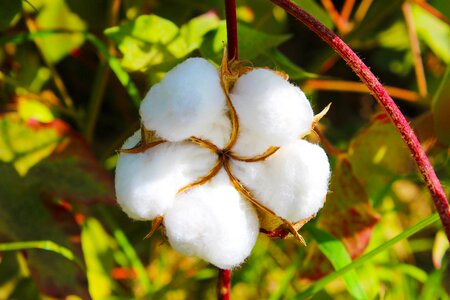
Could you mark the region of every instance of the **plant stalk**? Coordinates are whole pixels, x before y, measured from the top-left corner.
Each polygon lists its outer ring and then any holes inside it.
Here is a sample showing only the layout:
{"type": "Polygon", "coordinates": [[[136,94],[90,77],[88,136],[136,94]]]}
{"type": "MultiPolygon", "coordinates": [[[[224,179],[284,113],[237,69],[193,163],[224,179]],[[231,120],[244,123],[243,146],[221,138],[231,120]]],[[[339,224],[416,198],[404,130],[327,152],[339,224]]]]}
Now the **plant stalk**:
{"type": "MultiPolygon", "coordinates": [[[[225,7],[227,30],[227,53],[228,63],[238,59],[238,37],[237,28],[236,5],[236,0],[225,0],[225,7]]],[[[231,280],[231,269],[219,269],[218,281],[217,292],[217,298],[220,300],[230,300],[231,280]]]]}
{"type": "Polygon", "coordinates": [[[218,284],[217,290],[218,294],[218,299],[221,300],[228,300],[230,299],[231,279],[231,272],[233,272],[229,269],[219,269],[218,284]]]}
{"type": "Polygon", "coordinates": [[[270,0],[275,4],[279,6],[305,25],[316,34],[339,54],[366,85],[379,103],[384,109],[399,132],[401,136],[407,145],[428,188],[440,218],[447,237],[450,242],[450,207],[446,196],[430,162],[408,122],[395,103],[376,77],[348,45],[334,33],[327,28],[311,15],[289,0],[270,0]]]}
{"type": "Polygon", "coordinates": [[[237,28],[236,5],[236,0],[225,0],[226,23],[227,25],[227,43],[228,57],[229,61],[233,61],[238,59],[238,39],[237,28]]]}

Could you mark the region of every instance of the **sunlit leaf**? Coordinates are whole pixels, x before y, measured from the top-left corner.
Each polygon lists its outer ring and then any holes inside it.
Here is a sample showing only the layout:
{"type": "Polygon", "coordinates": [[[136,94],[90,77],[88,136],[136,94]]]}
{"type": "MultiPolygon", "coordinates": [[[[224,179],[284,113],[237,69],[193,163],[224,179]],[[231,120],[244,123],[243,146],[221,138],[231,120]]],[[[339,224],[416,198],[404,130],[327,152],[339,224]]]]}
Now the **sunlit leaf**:
{"type": "MultiPolygon", "coordinates": [[[[69,10],[64,0],[54,0],[45,3],[36,20],[38,29],[43,30],[61,29],[69,31],[82,31],[86,29],[85,23],[75,14],[69,10]]],[[[84,38],[82,34],[61,33],[61,34],[49,36],[38,40],[38,43],[41,48],[43,53],[50,62],[55,63],[62,59],[73,50],[83,44],[84,38]]]]}
{"type": "Polygon", "coordinates": [[[438,56],[446,63],[450,63],[450,26],[444,22],[435,17],[417,5],[412,6],[413,11],[413,15],[415,22],[417,30],[418,35],[436,54],[438,56]]]}
{"type": "Polygon", "coordinates": [[[164,62],[178,59],[187,55],[200,46],[204,34],[213,29],[218,25],[218,18],[213,14],[207,14],[193,19],[179,29],[173,22],[155,15],[144,15],[139,17],[135,20],[116,27],[110,28],[105,31],[105,34],[115,42],[118,46],[123,55],[122,65],[129,70],[142,70],[164,62]]]}
{"type": "Polygon", "coordinates": [[[360,132],[351,142],[348,152],[348,156],[353,168],[355,175],[367,190],[369,196],[374,206],[376,205],[389,189],[391,184],[397,179],[415,170],[409,151],[398,133],[386,115],[380,114],[374,118],[371,124],[360,132]]]}
{"type": "Polygon", "coordinates": [[[89,218],[83,223],[81,235],[81,239],[82,247],[87,269],[87,276],[89,283],[89,290],[90,294],[93,299],[103,299],[112,296],[114,285],[110,275],[112,269],[114,265],[114,260],[112,251],[111,251],[114,244],[111,237],[107,234],[100,223],[95,218],[89,218]]]}
{"type": "MultiPolygon", "coordinates": [[[[269,34],[253,29],[242,24],[239,24],[238,28],[239,52],[239,57],[244,60],[257,58],[256,57],[260,54],[268,50],[276,47],[289,39],[291,35],[277,35],[269,34]]],[[[205,40],[200,49],[204,57],[212,60],[219,64],[223,55],[223,51],[227,41],[226,25],[224,20],[222,21],[216,30],[210,33],[206,36],[205,40]]]]}
{"type": "Polygon", "coordinates": [[[302,8],[308,12],[316,18],[327,27],[331,29],[335,28],[334,27],[334,24],[329,14],[319,5],[313,0],[294,0],[295,3],[302,8]]]}
{"type": "Polygon", "coordinates": [[[54,117],[50,109],[46,106],[37,100],[31,99],[24,97],[20,97],[18,100],[18,112],[22,119],[26,121],[32,120],[44,123],[48,123],[53,121],[54,117]]]}

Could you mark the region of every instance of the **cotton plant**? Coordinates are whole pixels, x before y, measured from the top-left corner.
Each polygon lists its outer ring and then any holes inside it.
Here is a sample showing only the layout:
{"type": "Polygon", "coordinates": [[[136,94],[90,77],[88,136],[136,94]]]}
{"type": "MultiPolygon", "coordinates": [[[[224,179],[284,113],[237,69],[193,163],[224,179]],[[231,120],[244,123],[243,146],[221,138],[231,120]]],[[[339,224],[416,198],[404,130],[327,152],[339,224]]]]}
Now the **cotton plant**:
{"type": "Polygon", "coordinates": [[[330,175],[330,167],[327,156],[321,147],[302,139],[311,132],[325,111],[315,116],[308,100],[300,89],[289,82],[283,73],[267,69],[243,67],[238,64],[228,65],[225,57],[220,70],[203,58],[190,58],[169,71],[162,80],[151,88],[140,106],[141,128],[123,144],[117,164],[115,181],[117,201],[127,215],[135,220],[153,220],[152,234],[158,227],[163,226],[165,235],[173,248],[186,255],[199,257],[222,269],[229,269],[240,266],[250,254],[260,231],[273,234],[277,232],[284,237],[289,233],[304,244],[303,238],[297,231],[318,212],[325,202],[330,175]]]}

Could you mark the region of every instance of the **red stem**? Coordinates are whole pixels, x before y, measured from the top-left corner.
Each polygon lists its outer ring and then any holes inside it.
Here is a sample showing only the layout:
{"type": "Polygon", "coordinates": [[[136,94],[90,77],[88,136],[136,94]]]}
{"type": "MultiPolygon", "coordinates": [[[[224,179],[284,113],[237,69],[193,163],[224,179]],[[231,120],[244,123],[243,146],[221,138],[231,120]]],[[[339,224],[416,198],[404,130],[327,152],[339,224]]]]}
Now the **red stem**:
{"type": "MultiPolygon", "coordinates": [[[[227,53],[228,61],[230,62],[238,59],[238,41],[237,28],[236,5],[236,0],[224,0],[225,2],[226,21],[227,27],[227,53]]],[[[219,269],[218,283],[217,292],[217,296],[219,300],[230,300],[231,279],[231,275],[232,271],[229,269],[219,269]]]]}
{"type": "Polygon", "coordinates": [[[217,293],[218,291],[218,299],[221,300],[228,300],[230,299],[231,279],[231,273],[232,271],[228,269],[227,270],[219,269],[218,284],[217,293]]]}
{"type": "Polygon", "coordinates": [[[226,23],[227,25],[227,43],[228,57],[229,61],[232,61],[238,59],[238,42],[237,29],[236,6],[236,0],[225,0],[226,23]]]}
{"type": "Polygon", "coordinates": [[[289,0],[270,0],[275,4],[279,6],[298,20],[304,24],[315,33],[338,53],[367,86],[373,95],[386,112],[406,143],[429,190],[442,223],[447,237],[450,242],[450,209],[448,201],[445,194],[432,166],[407,120],[375,76],[347,44],[334,33],[327,28],[316,19],[308,13],[289,0]]]}

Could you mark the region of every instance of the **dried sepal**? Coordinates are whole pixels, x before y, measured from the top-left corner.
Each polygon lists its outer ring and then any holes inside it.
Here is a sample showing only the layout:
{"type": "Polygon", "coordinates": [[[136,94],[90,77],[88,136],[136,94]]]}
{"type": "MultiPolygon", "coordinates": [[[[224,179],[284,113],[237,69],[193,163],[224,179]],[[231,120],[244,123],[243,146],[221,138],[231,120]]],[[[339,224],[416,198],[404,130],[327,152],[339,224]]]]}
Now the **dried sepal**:
{"type": "Polygon", "coordinates": [[[223,163],[223,156],[219,156],[219,157],[214,166],[209,172],[208,174],[199,178],[199,179],[192,183],[185,186],[180,189],[179,188],[178,194],[179,194],[188,189],[198,186],[202,185],[208,182],[218,174],[222,167],[223,163]]]}
{"type": "Polygon", "coordinates": [[[249,201],[256,207],[273,216],[278,218],[282,221],[284,226],[289,230],[298,241],[304,245],[306,245],[306,243],[302,236],[296,231],[293,224],[283,218],[279,216],[272,210],[261,203],[256,199],[252,195],[250,191],[243,186],[240,182],[234,175],[228,160],[226,159],[223,164],[226,171],[229,177],[231,182],[236,189],[243,197],[249,201]]]}
{"type": "Polygon", "coordinates": [[[314,116],[314,119],[311,128],[314,129],[322,118],[327,114],[330,108],[332,103],[329,103],[323,110],[314,116]]]}
{"type": "Polygon", "coordinates": [[[231,158],[238,161],[249,162],[255,162],[262,161],[266,159],[277,152],[280,148],[281,147],[270,147],[263,153],[262,154],[250,157],[241,156],[237,155],[232,152],[229,154],[230,158],[231,158]]]}
{"type": "Polygon", "coordinates": [[[152,237],[155,232],[160,228],[163,222],[164,218],[161,216],[160,216],[156,218],[152,221],[152,227],[150,231],[144,238],[144,239],[148,239],[152,237]]]}
{"type": "Polygon", "coordinates": [[[155,132],[153,131],[146,130],[143,124],[142,123],[140,130],[140,135],[141,137],[139,141],[136,145],[131,148],[127,149],[120,149],[116,150],[116,152],[121,153],[134,154],[141,153],[149,149],[159,145],[166,142],[166,141],[157,136],[155,132]]]}

